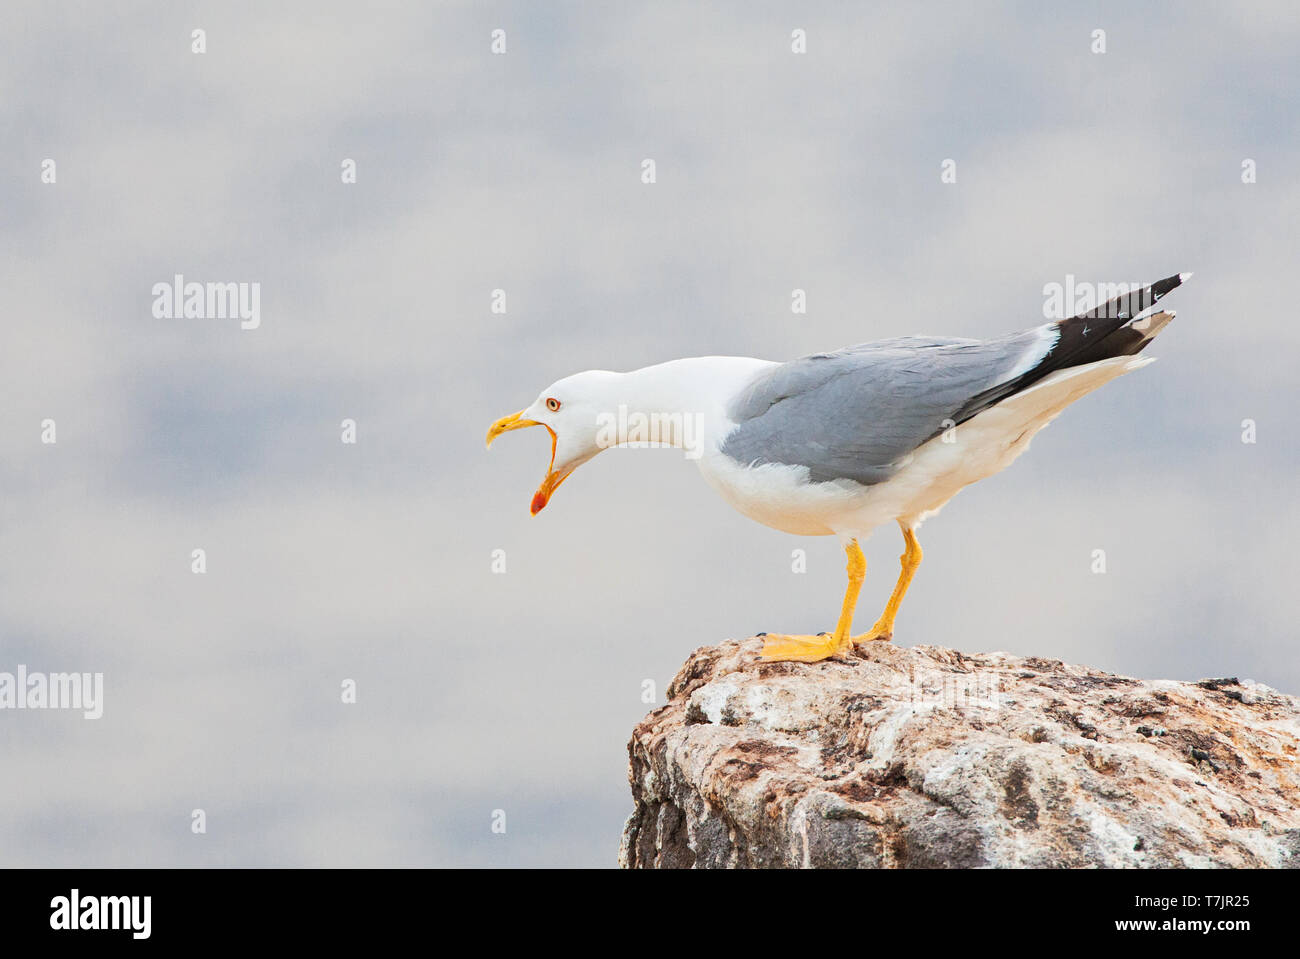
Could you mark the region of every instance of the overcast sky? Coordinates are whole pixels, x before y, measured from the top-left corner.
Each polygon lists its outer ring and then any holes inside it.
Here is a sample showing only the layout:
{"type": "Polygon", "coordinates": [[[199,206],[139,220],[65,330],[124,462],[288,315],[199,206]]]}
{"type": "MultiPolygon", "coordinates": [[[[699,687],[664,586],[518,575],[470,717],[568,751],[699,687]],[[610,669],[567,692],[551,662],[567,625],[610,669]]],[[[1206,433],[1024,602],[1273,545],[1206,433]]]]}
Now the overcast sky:
{"type": "MultiPolygon", "coordinates": [[[[550,451],[542,430],[511,435],[484,453],[485,428],[559,377],[585,368],[630,369],[685,355],[732,354],[778,359],[898,334],[993,336],[1041,323],[1047,283],[1144,281],[1194,269],[1196,278],[1165,301],[1179,316],[1149,352],[1161,360],[1072,406],[1009,471],[962,492],[921,534],[926,558],[897,623],[897,642],[1053,657],[1147,678],[1243,677],[1300,694],[1297,320],[1290,291],[1300,254],[1300,15],[1294,3],[1043,4],[669,3],[10,3],[0,10],[0,597],[0,670],[103,671],[104,717],[52,710],[0,711],[0,863],[7,865],[613,865],[629,800],[625,746],[632,728],[693,648],[759,632],[830,629],[844,588],[839,544],[770,531],[729,510],[678,451],[612,451],[580,469],[536,519],[527,508],[550,451]],[[152,287],[179,274],[195,282],[260,283],[260,327],[243,331],[237,319],[156,318],[152,287]],[[807,573],[792,573],[791,550],[807,549],[807,573]],[[791,290],[806,290],[807,314],[791,313],[791,290]],[[341,443],[342,420],[356,420],[357,443],[341,443]]],[[[872,622],[897,575],[898,531],[882,528],[870,541],[858,627],[872,622]]]]}

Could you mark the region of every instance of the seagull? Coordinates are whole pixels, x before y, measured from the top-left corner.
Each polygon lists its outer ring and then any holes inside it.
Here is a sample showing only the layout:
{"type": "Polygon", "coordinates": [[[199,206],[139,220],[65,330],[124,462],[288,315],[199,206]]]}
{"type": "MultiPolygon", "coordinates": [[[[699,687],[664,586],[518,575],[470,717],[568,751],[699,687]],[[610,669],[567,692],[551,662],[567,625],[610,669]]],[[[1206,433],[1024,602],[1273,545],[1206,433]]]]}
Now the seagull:
{"type": "Polygon", "coordinates": [[[542,391],[530,406],[495,421],[487,433],[487,446],[505,432],[541,425],[551,434],[551,461],[530,505],[533,516],[544,508],[560,485],[581,465],[611,446],[664,445],[685,448],[708,483],[746,517],[793,535],[837,535],[846,552],[848,585],[834,631],[805,635],[763,634],[762,662],[815,662],[845,655],[857,643],[892,640],[896,615],[923,556],[916,531],[963,487],[1001,471],[1027,449],[1033,436],[1076,400],[1121,375],[1154,362],[1137,356],[1174,317],[1173,311],[1144,313],[1192,274],[1184,272],[1120,296],[1080,315],[990,340],[909,336],[881,340],[783,362],[720,356],[684,358],[628,372],[589,370],[560,379],[542,391]],[[853,615],[867,566],[859,544],[877,527],[893,521],[902,529],[901,573],[882,614],[866,634],[852,635],[853,615]]]}

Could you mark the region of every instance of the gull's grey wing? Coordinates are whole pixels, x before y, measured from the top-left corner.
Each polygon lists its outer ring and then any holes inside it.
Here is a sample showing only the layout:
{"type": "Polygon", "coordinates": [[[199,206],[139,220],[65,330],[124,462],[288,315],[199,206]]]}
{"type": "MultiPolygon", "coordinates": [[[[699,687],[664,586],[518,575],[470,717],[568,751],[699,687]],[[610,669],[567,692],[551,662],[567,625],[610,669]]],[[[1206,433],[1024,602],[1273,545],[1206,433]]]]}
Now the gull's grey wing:
{"type": "Polygon", "coordinates": [[[778,463],[807,466],[813,483],[847,478],[868,486],[890,478],[906,455],[955,422],[954,416],[972,397],[1024,372],[1042,359],[1055,341],[1046,327],[998,340],[986,341],[907,337],[856,346],[790,361],[762,374],[737,397],[728,413],[739,425],[722,443],[722,452],[743,464],[778,463]]]}
{"type": "Polygon", "coordinates": [[[1163,314],[1148,326],[1139,316],[1191,274],[1179,274],[1115,299],[1082,315],[990,341],[906,336],[803,357],[760,374],[733,402],[728,414],[739,425],[722,441],[722,452],[743,464],[777,463],[806,466],[813,483],[847,479],[870,486],[892,477],[908,454],[949,427],[963,422],[1057,370],[1141,351],[1173,315],[1163,314]]]}

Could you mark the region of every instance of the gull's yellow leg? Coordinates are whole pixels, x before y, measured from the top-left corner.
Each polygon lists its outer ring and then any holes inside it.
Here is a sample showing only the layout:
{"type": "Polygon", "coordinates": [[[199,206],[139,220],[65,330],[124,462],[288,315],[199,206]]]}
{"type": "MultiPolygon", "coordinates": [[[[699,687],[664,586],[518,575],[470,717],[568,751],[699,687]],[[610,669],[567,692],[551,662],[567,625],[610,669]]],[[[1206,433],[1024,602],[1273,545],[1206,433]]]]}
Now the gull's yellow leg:
{"type": "Polygon", "coordinates": [[[901,569],[899,578],[883,613],[869,632],[854,638],[855,643],[874,641],[888,641],[892,639],[895,618],[912,579],[921,562],[923,553],[912,529],[900,523],[905,541],[905,551],[900,557],[901,569]]]}
{"type": "Polygon", "coordinates": [[[855,539],[846,544],[848,584],[839,619],[834,633],[815,636],[797,635],[766,635],[760,661],[768,662],[791,661],[816,662],[847,651],[852,646],[851,631],[854,609],[865,574],[866,564],[865,558],[855,539]]]}

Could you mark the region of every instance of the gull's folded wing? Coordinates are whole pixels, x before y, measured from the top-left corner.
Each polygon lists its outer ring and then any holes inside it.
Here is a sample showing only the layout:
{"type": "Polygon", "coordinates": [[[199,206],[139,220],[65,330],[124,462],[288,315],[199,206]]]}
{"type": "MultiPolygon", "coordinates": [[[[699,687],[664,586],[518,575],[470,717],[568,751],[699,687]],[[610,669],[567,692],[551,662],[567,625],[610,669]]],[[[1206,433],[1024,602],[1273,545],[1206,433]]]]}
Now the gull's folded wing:
{"type": "Polygon", "coordinates": [[[900,467],[905,457],[930,439],[1060,369],[1139,352],[1173,315],[1140,319],[1140,314],[1181,283],[1186,274],[1160,281],[1073,318],[990,341],[903,336],[806,357],[766,370],[737,397],[727,413],[738,425],[723,441],[722,452],[743,464],[776,463],[808,467],[811,482],[848,479],[868,486],[889,479],[900,467]]]}

